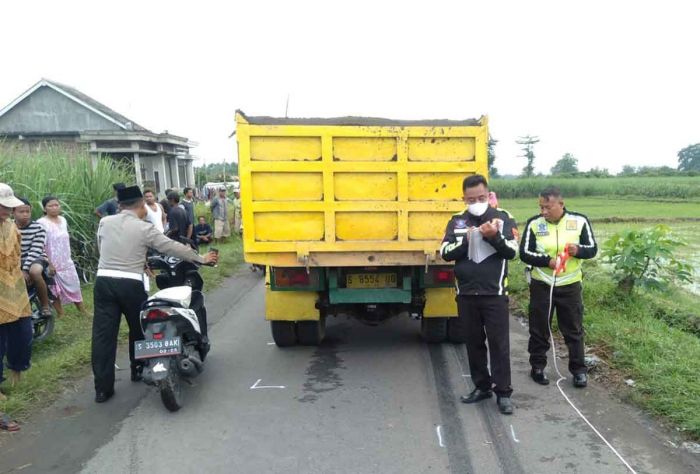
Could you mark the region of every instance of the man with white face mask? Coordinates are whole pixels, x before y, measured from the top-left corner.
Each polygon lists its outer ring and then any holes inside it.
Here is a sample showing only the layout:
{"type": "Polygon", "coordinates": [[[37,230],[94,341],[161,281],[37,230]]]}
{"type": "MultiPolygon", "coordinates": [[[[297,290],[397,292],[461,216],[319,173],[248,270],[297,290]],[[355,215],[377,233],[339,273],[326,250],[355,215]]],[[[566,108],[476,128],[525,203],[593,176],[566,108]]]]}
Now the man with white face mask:
{"type": "Polygon", "coordinates": [[[472,175],[463,181],[464,200],[468,205],[467,210],[452,217],[448,224],[441,248],[441,255],[445,261],[455,261],[455,275],[457,279],[457,291],[458,317],[449,320],[450,340],[466,343],[472,380],[476,387],[469,395],[461,398],[463,403],[475,403],[491,397],[495,391],[499,411],[504,414],[513,414],[513,408],[510,398],[512,392],[510,365],[508,291],[507,287],[508,261],[518,257],[517,231],[515,221],[507,211],[489,206],[489,191],[486,179],[480,175],[472,175]],[[470,241],[473,246],[480,245],[481,258],[474,258],[474,248],[470,253],[470,241]],[[491,373],[488,368],[488,354],[491,362],[491,373]],[[486,344],[488,338],[488,351],[486,344]]]}

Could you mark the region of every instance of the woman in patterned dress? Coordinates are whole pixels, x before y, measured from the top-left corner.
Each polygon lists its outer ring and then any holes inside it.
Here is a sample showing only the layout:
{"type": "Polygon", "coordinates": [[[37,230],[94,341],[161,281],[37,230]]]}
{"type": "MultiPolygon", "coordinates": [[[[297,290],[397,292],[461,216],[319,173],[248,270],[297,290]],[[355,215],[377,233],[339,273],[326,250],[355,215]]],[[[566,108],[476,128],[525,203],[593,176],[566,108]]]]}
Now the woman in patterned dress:
{"type": "Polygon", "coordinates": [[[37,220],[47,229],[46,253],[55,272],[54,280],[55,284],[51,289],[57,297],[54,304],[59,318],[64,315],[62,304],[74,303],[82,315],[87,315],[83,302],[80,285],[80,281],[71,254],[70,241],[66,219],[62,216],[60,203],[56,197],[48,196],[42,200],[45,216],[37,220]]]}
{"type": "MultiPolygon", "coordinates": [[[[23,204],[19,199],[15,198],[12,189],[4,183],[0,183],[0,383],[4,380],[3,373],[4,358],[6,357],[11,379],[13,384],[19,382],[21,373],[30,367],[32,337],[33,333],[31,317],[31,311],[25,282],[21,269],[21,235],[10,217],[14,208],[23,204]]],[[[0,428],[13,431],[17,424],[12,425],[1,412],[0,414],[0,428]]],[[[5,400],[6,396],[0,391],[0,401],[5,400]]]]}

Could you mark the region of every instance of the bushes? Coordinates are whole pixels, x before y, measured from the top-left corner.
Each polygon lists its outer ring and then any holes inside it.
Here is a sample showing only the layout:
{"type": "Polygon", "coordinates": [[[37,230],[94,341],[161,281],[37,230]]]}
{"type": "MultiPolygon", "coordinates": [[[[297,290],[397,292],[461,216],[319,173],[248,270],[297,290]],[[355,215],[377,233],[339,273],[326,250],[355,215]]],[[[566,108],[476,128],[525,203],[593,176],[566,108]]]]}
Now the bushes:
{"type": "Polygon", "coordinates": [[[668,289],[673,280],[688,284],[692,279],[692,266],[679,260],[674,253],[677,248],[685,244],[670,235],[671,231],[670,227],[660,224],[650,229],[638,230],[626,230],[614,234],[604,242],[602,247],[604,262],[612,265],[614,279],[618,282],[618,287],[628,294],[632,294],[634,287],[638,286],[658,290],[668,289]]]}
{"type": "Polygon", "coordinates": [[[97,159],[94,164],[88,152],[68,150],[60,147],[47,148],[35,153],[27,152],[24,148],[0,143],[0,181],[9,184],[17,195],[27,198],[33,204],[33,218],[42,216],[41,199],[47,195],[54,195],[60,199],[64,215],[68,222],[71,235],[81,252],[74,256],[81,267],[88,269],[92,269],[97,260],[96,235],[98,220],[93,212],[95,207],[113,195],[112,184],[116,182],[134,182],[130,166],[118,163],[108,158],[97,159]]]}
{"type": "Polygon", "coordinates": [[[550,185],[558,186],[566,197],[611,196],[634,196],[660,199],[695,199],[700,198],[700,177],[640,177],[618,178],[551,178],[543,177],[528,179],[494,179],[491,183],[492,189],[497,192],[500,199],[525,198],[537,197],[540,191],[550,185]]]}

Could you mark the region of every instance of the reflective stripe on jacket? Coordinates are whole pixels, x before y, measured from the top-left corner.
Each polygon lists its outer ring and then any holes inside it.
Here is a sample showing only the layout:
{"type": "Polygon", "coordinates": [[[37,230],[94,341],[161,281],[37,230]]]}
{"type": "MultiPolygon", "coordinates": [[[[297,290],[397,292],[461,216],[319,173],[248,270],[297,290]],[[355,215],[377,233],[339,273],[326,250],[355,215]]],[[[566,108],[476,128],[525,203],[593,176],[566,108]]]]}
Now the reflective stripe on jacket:
{"type": "Polygon", "coordinates": [[[566,264],[566,270],[558,275],[556,279],[556,286],[565,286],[582,280],[581,260],[593,258],[597,253],[597,246],[589,220],[585,215],[565,210],[562,218],[556,223],[550,223],[540,215],[534,216],[527,221],[520,244],[520,254],[521,260],[532,267],[532,278],[551,285],[553,278],[553,272],[548,266],[550,260],[556,258],[557,254],[563,251],[567,244],[577,244],[579,249],[576,257],[570,257],[566,264]]]}

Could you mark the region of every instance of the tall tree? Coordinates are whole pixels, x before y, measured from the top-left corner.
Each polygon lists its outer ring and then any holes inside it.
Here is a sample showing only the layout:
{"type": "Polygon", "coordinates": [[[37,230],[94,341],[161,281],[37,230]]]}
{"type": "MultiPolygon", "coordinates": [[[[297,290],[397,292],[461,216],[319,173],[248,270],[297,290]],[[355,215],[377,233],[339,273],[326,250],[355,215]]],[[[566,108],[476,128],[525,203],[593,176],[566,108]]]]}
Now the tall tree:
{"type": "Polygon", "coordinates": [[[550,170],[552,175],[570,175],[574,174],[578,172],[578,161],[573,155],[569,153],[565,153],[556,163],[550,170]]]}
{"type": "Polygon", "coordinates": [[[700,143],[698,143],[684,148],[678,152],[678,171],[700,171],[700,143]]]}
{"type": "Polygon", "coordinates": [[[489,135],[488,144],[488,170],[490,178],[494,178],[498,176],[498,169],[494,166],[496,157],[495,152],[495,147],[498,141],[489,135]]]}
{"type": "Polygon", "coordinates": [[[523,137],[519,137],[516,143],[522,146],[523,155],[519,155],[526,158],[527,162],[526,166],[523,169],[523,177],[532,177],[534,174],[534,165],[535,155],[533,149],[534,145],[540,141],[538,137],[534,136],[527,135],[523,137]]]}
{"type": "Polygon", "coordinates": [[[637,171],[635,167],[631,165],[624,165],[621,171],[618,175],[619,176],[631,176],[635,175],[637,171]]]}

